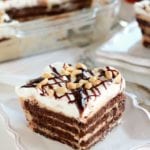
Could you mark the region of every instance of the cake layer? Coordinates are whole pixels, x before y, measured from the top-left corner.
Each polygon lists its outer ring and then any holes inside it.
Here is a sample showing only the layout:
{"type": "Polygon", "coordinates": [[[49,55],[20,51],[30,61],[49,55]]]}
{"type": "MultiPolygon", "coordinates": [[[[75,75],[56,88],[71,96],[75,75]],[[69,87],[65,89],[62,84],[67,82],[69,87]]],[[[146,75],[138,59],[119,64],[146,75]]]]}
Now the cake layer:
{"type": "MultiPolygon", "coordinates": [[[[89,133],[91,133],[96,134],[106,123],[106,122],[111,120],[115,118],[113,117],[119,114],[121,115],[124,110],[125,105],[124,100],[124,96],[122,96],[122,99],[117,98],[120,96],[118,96],[115,98],[107,105],[106,112],[103,112],[103,115],[100,113],[96,115],[100,117],[98,117],[94,119],[93,117],[93,122],[90,123],[85,126],[85,130],[83,127],[78,129],[72,125],[73,126],[69,125],[69,129],[65,122],[61,122],[62,120],[60,121],[55,118],[48,120],[47,121],[48,117],[49,116],[45,117],[43,112],[40,111],[40,108],[37,109],[39,110],[34,111],[27,109],[30,107],[26,107],[26,103],[24,109],[29,112],[31,116],[27,117],[29,122],[33,122],[33,123],[38,125],[39,126],[47,129],[54,133],[59,135],[63,138],[66,138],[71,140],[72,142],[85,141],[91,137],[92,137],[92,134],[89,133]],[[92,124],[94,126],[89,126],[92,124]],[[43,115],[38,115],[41,114],[43,115]],[[56,120],[58,121],[55,121],[56,120]]],[[[30,108],[35,108],[33,104],[32,103],[30,108]]]]}
{"type": "Polygon", "coordinates": [[[96,141],[103,140],[103,138],[107,135],[109,131],[111,131],[114,126],[117,125],[121,116],[121,114],[119,114],[113,117],[115,118],[113,119],[106,123],[108,124],[106,125],[102,128],[95,134],[91,137],[91,139],[81,143],[80,144],[72,141],[72,140],[65,138],[65,139],[61,136],[57,134],[52,132],[53,131],[50,131],[43,127],[38,126],[40,125],[34,124],[30,125],[31,128],[36,132],[42,135],[44,135],[44,136],[54,140],[59,141],[62,143],[67,144],[71,146],[76,149],[85,150],[89,149],[92,146],[98,142],[96,141]]]}
{"type": "MultiPolygon", "coordinates": [[[[114,118],[112,117],[114,116],[110,117],[112,115],[113,111],[113,110],[111,111],[105,115],[106,117],[102,119],[100,123],[96,123],[96,126],[94,127],[86,133],[76,134],[75,135],[71,133],[73,132],[68,129],[63,128],[62,126],[58,127],[54,126],[50,124],[48,124],[39,119],[35,118],[32,116],[34,119],[33,118],[32,122],[37,124],[39,126],[45,128],[50,131],[55,133],[59,135],[63,138],[66,138],[71,140],[72,142],[85,141],[91,137],[92,137],[93,134],[95,134],[102,128],[106,125],[106,122],[110,122],[108,121],[114,118]]],[[[121,115],[123,110],[119,110],[115,112],[117,112],[117,114],[120,114],[121,115]]],[[[117,115],[115,114],[114,114],[115,117],[117,115]]]]}
{"type": "Polygon", "coordinates": [[[83,129],[87,131],[92,124],[91,123],[98,119],[99,119],[104,116],[104,114],[108,109],[112,108],[115,104],[120,103],[121,105],[124,101],[122,100],[125,100],[125,96],[122,94],[120,94],[111,100],[96,113],[95,114],[92,118],[88,118],[87,122],[86,123],[80,122],[80,121],[73,118],[68,117],[60,113],[53,112],[47,109],[45,109],[45,107],[38,106],[36,101],[32,100],[34,101],[23,100],[24,102],[24,109],[29,111],[32,115],[35,115],[40,117],[42,113],[42,115],[45,120],[49,120],[47,122],[51,121],[52,119],[56,126],[56,124],[65,122],[67,129],[70,125],[74,125],[72,126],[76,127],[76,131],[77,133],[79,127],[81,131],[83,129]]]}
{"type": "MultiPolygon", "coordinates": [[[[110,116],[113,117],[112,115],[114,112],[112,109],[109,113],[105,114],[105,118],[104,116],[100,121],[100,124],[98,121],[96,124],[92,129],[85,133],[78,134],[74,134],[71,129],[70,131],[68,127],[68,129],[62,127],[64,126],[62,125],[58,127],[59,126],[53,126],[55,125],[50,123],[52,122],[46,123],[43,119],[39,118],[38,118],[34,116],[32,116],[33,120],[32,118],[32,122],[37,124],[39,126],[47,129],[54,132],[55,133],[59,134],[62,138],[66,137],[71,140],[71,141],[76,142],[80,140],[84,140],[89,139],[87,138],[91,136],[92,135],[88,133],[96,133],[97,130],[103,126],[104,126],[106,121],[110,119],[110,116]]],[[[118,114],[119,113],[124,110],[118,110],[118,114]]],[[[115,113],[114,116],[116,115],[115,113]]],[[[73,126],[72,127],[73,129],[73,126]]]]}
{"type": "Polygon", "coordinates": [[[118,114],[118,115],[113,118],[115,119],[113,119],[109,122],[108,122],[106,126],[105,126],[94,135],[87,141],[81,143],[81,148],[82,146],[84,150],[86,150],[93,146],[94,145],[99,141],[103,140],[108,133],[119,123],[120,123],[121,115],[123,114],[118,114]]]}
{"type": "Polygon", "coordinates": [[[95,121],[93,126],[91,127],[87,130],[81,129],[80,131],[79,127],[77,130],[76,127],[69,125],[68,127],[66,124],[62,123],[59,121],[53,121],[56,119],[52,120],[54,119],[51,119],[48,121],[48,116],[47,118],[45,117],[41,116],[43,115],[39,116],[33,115],[33,113],[31,113],[32,117],[33,117],[32,121],[38,124],[38,123],[43,124],[43,125],[48,127],[50,126],[54,126],[55,128],[59,128],[61,130],[62,128],[65,132],[69,133],[68,132],[73,136],[78,136],[82,137],[86,134],[93,131],[97,126],[97,125],[102,123],[107,120],[110,116],[112,114],[113,114],[115,107],[114,108],[114,109],[109,112],[105,113],[103,117],[102,117],[98,120],[95,121]],[[47,119],[47,121],[45,121],[46,119],[47,119]],[[53,123],[54,122],[56,123],[53,123]]]}
{"type": "Polygon", "coordinates": [[[61,137],[57,135],[55,135],[52,133],[46,133],[49,131],[39,128],[41,127],[34,126],[36,127],[30,127],[32,128],[34,132],[38,133],[46,137],[60,142],[64,144],[66,144],[70,146],[75,149],[79,149],[79,147],[75,144],[70,141],[63,139],[61,139],[61,137]]]}

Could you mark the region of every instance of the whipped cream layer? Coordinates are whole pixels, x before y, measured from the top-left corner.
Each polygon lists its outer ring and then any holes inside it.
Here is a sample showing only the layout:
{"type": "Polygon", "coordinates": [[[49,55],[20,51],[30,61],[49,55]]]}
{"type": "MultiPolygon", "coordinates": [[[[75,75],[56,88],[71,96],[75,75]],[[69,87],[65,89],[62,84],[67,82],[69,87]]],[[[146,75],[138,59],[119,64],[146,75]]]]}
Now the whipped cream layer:
{"type": "Polygon", "coordinates": [[[141,16],[146,17],[146,19],[150,20],[150,1],[149,0],[145,0],[140,2],[135,3],[134,8],[137,15],[143,15],[141,16]]]}
{"type": "MultiPolygon", "coordinates": [[[[35,99],[39,104],[41,106],[46,107],[46,108],[65,115],[71,117],[78,119],[81,121],[85,122],[87,118],[91,117],[102,107],[113,98],[124,91],[125,85],[125,81],[119,72],[119,71],[111,67],[107,67],[107,68],[101,69],[100,69],[104,74],[104,69],[106,72],[108,68],[111,70],[116,74],[116,77],[112,77],[112,79],[107,79],[109,76],[106,79],[105,75],[101,74],[98,80],[102,80],[100,81],[102,82],[93,87],[88,88],[89,82],[87,83],[83,86],[83,85],[77,89],[72,90],[68,89],[67,94],[68,95],[57,97],[53,96],[49,96],[46,94],[41,93],[41,89],[37,85],[36,87],[32,87],[32,85],[28,84],[24,86],[16,88],[16,92],[21,99],[31,100],[35,99]],[[78,90],[80,94],[71,94],[78,90]],[[116,82],[118,77],[118,74],[120,78],[120,82],[116,82]],[[82,109],[82,114],[80,108],[82,107],[85,109],[82,109]],[[69,100],[68,98],[69,95],[69,100]]],[[[44,71],[44,74],[56,74],[61,72],[65,65],[64,63],[55,63],[50,66],[46,67],[44,71]]],[[[91,76],[96,76],[97,71],[94,74],[94,70],[91,71],[84,69],[86,70],[85,72],[83,68],[81,69],[84,73],[84,77],[83,78],[87,77],[88,80],[91,76]]],[[[49,82],[44,84],[48,84],[50,88],[57,89],[58,85],[58,84],[54,84],[53,80],[49,80],[47,81],[49,82]]],[[[62,76],[64,82],[60,82],[57,80],[59,79],[53,79],[55,80],[60,83],[59,84],[59,86],[64,87],[66,86],[67,76],[62,76]]],[[[46,88],[43,90],[47,90],[47,86],[46,88]]],[[[71,79],[75,81],[76,83],[75,79],[71,79]]],[[[95,70],[98,70],[98,68],[96,69],[95,70]]]]}

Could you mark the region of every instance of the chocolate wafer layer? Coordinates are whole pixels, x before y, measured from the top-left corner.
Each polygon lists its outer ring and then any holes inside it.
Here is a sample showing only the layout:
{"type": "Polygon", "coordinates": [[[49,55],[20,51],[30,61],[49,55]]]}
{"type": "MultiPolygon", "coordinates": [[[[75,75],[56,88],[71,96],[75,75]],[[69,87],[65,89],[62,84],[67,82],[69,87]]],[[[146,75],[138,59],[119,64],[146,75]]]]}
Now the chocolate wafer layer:
{"type": "Polygon", "coordinates": [[[65,116],[63,118],[62,114],[56,113],[54,113],[44,108],[40,108],[35,102],[37,100],[33,100],[30,104],[29,101],[24,100],[24,110],[27,114],[27,120],[29,121],[29,125],[34,131],[43,135],[49,138],[60,141],[60,142],[65,143],[72,146],[73,147],[78,149],[80,148],[85,149],[89,148],[93,145],[98,141],[103,139],[106,134],[114,127],[111,125],[116,124],[116,123],[121,116],[124,111],[125,107],[125,96],[122,94],[120,94],[114,98],[93,116],[92,119],[85,124],[81,123],[77,120],[72,125],[72,118],[69,118],[65,116]],[[89,138],[85,140],[85,136],[90,133],[93,133],[93,135],[89,136],[89,138]],[[59,117],[56,116],[61,116],[61,120],[59,117]],[[78,122],[78,124],[75,123],[78,122]]]}

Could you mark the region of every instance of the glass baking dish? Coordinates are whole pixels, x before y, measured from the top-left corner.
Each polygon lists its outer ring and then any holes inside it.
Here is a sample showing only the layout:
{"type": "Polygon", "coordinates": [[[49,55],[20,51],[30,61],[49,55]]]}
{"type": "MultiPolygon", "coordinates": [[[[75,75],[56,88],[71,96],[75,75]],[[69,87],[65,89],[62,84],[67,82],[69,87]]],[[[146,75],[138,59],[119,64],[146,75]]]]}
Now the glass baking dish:
{"type": "Polygon", "coordinates": [[[22,22],[11,28],[15,31],[13,37],[6,41],[0,43],[0,61],[4,61],[23,57],[41,53],[46,52],[52,51],[64,48],[75,46],[79,46],[81,47],[86,46],[94,42],[98,39],[105,37],[109,31],[111,27],[112,23],[115,19],[119,9],[119,0],[114,0],[113,2],[105,7],[101,8],[97,6],[93,6],[92,8],[82,10],[74,12],[67,13],[60,15],[50,17],[46,17],[32,21],[22,22]]]}

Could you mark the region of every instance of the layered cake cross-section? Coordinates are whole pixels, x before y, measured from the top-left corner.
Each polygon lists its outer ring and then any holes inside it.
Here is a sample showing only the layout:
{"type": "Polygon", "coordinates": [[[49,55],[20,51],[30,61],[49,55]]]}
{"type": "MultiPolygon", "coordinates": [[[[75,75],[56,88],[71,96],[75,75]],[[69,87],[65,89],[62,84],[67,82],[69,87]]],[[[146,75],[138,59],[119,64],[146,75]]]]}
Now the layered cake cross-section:
{"type": "Polygon", "coordinates": [[[45,137],[59,141],[72,147],[73,149],[86,150],[90,148],[99,141],[103,139],[109,131],[119,123],[123,113],[125,109],[125,97],[124,93],[125,85],[125,80],[117,69],[108,66],[104,68],[99,68],[89,69],[83,64],[79,63],[74,66],[70,64],[64,63],[56,63],[50,65],[46,67],[42,75],[38,78],[30,81],[26,84],[20,87],[15,88],[18,96],[19,96],[21,104],[25,113],[29,126],[33,131],[40,134],[45,136],[45,137]]]}
{"type": "Polygon", "coordinates": [[[12,19],[23,21],[30,20],[38,17],[45,16],[49,16],[66,13],[67,12],[69,12],[91,7],[92,3],[92,0],[6,0],[4,1],[0,1],[0,10],[2,10],[6,12],[12,19]]]}
{"type": "Polygon", "coordinates": [[[135,4],[135,8],[136,16],[137,21],[141,29],[143,37],[143,45],[146,47],[150,48],[150,2],[149,0],[145,0],[140,2],[139,2],[135,4]]]}

